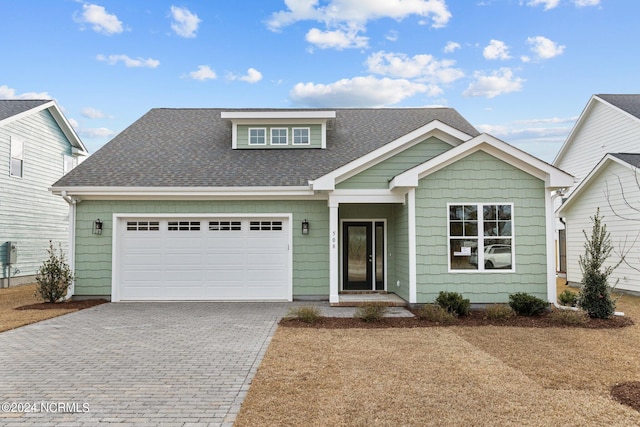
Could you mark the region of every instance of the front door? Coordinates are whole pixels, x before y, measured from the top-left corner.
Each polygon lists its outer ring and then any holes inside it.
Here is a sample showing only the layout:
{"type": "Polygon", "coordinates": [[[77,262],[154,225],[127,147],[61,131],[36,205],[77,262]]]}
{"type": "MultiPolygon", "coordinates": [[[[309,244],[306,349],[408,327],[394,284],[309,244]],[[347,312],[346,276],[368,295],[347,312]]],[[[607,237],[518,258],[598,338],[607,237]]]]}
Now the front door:
{"type": "Polygon", "coordinates": [[[343,290],[384,290],[384,223],[376,221],[343,222],[343,290]]]}

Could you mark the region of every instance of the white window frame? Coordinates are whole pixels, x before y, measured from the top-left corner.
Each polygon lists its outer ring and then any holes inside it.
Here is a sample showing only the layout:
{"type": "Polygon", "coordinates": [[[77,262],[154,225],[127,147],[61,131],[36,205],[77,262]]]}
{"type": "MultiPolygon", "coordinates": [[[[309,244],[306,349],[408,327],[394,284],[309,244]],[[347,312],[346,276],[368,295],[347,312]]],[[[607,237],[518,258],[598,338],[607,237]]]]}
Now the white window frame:
{"type": "Polygon", "coordinates": [[[24,156],[25,144],[23,140],[11,136],[10,147],[10,176],[18,178],[23,178],[24,172],[24,156]],[[16,172],[14,166],[14,161],[19,161],[20,167],[19,173],[16,172]]]}
{"type": "MultiPolygon", "coordinates": [[[[268,129],[264,128],[252,127],[254,128],[248,128],[248,145],[253,146],[261,146],[266,145],[267,134],[267,130],[268,129]],[[262,136],[262,142],[253,142],[252,144],[252,131],[262,131],[263,135],[262,136]]],[[[259,138],[258,134],[254,137],[259,138]]]]}
{"type": "MultiPolygon", "coordinates": [[[[280,127],[277,128],[275,127],[270,129],[270,145],[288,145],[288,128],[284,128],[280,127]],[[274,135],[274,131],[284,131],[284,142],[274,142],[274,135]]],[[[282,138],[282,135],[278,135],[276,138],[282,138]]]]}
{"type": "Polygon", "coordinates": [[[296,127],[292,128],[292,145],[310,145],[311,141],[309,140],[311,139],[310,134],[310,128],[308,127],[296,127]],[[301,130],[306,131],[307,142],[296,142],[296,131],[300,131],[301,130]]]}
{"type": "Polygon", "coordinates": [[[453,273],[514,273],[516,268],[515,261],[515,223],[514,204],[511,202],[457,202],[455,203],[447,203],[446,212],[447,240],[447,250],[448,272],[453,273]],[[483,208],[486,206],[509,206],[511,211],[511,236],[485,236],[484,231],[483,208]],[[451,236],[450,206],[476,206],[477,210],[477,236],[473,237],[470,236],[451,236]],[[467,239],[477,241],[477,253],[476,257],[477,269],[456,269],[451,267],[451,239],[467,239]],[[485,245],[485,240],[510,240],[511,246],[511,269],[498,268],[490,269],[485,269],[485,261],[484,257],[485,245]]]}

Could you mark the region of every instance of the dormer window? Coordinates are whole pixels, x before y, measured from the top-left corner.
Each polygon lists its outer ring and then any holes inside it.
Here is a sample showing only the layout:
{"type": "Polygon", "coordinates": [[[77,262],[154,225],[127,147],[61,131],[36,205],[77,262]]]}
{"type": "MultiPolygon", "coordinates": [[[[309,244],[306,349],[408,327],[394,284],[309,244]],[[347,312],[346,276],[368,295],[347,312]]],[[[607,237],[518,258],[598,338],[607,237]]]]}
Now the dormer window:
{"type": "Polygon", "coordinates": [[[288,128],[271,128],[271,145],[287,145],[288,143],[288,128]]]}
{"type": "Polygon", "coordinates": [[[293,128],[293,144],[296,145],[309,145],[310,143],[310,128],[293,128]]]}
{"type": "Polygon", "coordinates": [[[249,145],[266,145],[266,128],[250,128],[249,131],[249,145]]]}

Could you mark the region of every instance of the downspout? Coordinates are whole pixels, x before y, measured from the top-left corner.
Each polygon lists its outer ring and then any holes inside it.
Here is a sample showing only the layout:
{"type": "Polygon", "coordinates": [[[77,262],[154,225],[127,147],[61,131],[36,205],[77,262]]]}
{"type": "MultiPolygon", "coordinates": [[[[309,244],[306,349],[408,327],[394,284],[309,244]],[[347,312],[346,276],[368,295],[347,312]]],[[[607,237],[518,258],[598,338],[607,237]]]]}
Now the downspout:
{"type": "MultiPolygon", "coordinates": [[[[67,191],[62,191],[61,194],[62,198],[69,204],[69,240],[68,244],[69,258],[69,266],[75,277],[75,242],[76,230],[75,226],[76,220],[76,205],[78,200],[67,195],[67,191]]],[[[74,279],[66,293],[65,299],[68,300],[74,296],[75,278],[74,279]]]]}
{"type": "MultiPolygon", "coordinates": [[[[557,292],[554,292],[553,296],[554,295],[552,303],[553,303],[554,307],[560,310],[573,311],[580,311],[580,309],[576,307],[572,307],[568,306],[560,305],[557,300],[557,292]]],[[[553,203],[557,197],[563,196],[563,191],[558,189],[551,197],[551,203],[553,207],[553,203]]],[[[625,312],[614,312],[614,316],[619,316],[623,317],[625,312]]],[[[561,218],[559,218],[565,227],[566,231],[566,222],[561,218]]]]}

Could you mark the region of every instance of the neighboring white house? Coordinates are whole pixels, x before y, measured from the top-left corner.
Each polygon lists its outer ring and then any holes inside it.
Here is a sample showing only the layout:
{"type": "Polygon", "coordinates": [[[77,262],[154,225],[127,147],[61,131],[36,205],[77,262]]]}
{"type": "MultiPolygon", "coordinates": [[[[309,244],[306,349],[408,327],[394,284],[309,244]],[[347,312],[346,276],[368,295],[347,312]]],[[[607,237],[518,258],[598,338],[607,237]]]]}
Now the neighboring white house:
{"type": "Polygon", "coordinates": [[[87,150],[55,102],[51,100],[0,100],[0,287],[33,281],[38,268],[46,258],[50,240],[66,249],[69,236],[69,208],[67,203],[59,197],[52,195],[47,188],[78,164],[79,159],[87,155],[87,150]],[[15,259],[9,262],[7,253],[14,247],[15,259]]]}
{"type": "MultiPolygon", "coordinates": [[[[565,204],[557,210],[557,216],[566,223],[566,230],[559,230],[559,271],[566,274],[569,284],[578,284],[582,278],[577,258],[584,253],[585,231],[589,236],[592,225],[590,219],[599,207],[617,252],[631,250],[626,259],[630,264],[640,268],[636,247],[631,248],[640,228],[640,213],[632,208],[640,209],[640,197],[635,179],[640,153],[640,94],[592,95],[553,163],[557,167],[575,176],[578,183],[567,192],[565,204]]],[[[629,266],[623,264],[615,271],[613,280],[619,279],[618,288],[640,292],[640,272],[629,266]]],[[[609,261],[616,262],[615,252],[609,261]]],[[[634,245],[640,246],[640,238],[634,245]]]]}

